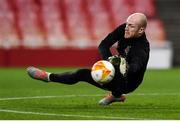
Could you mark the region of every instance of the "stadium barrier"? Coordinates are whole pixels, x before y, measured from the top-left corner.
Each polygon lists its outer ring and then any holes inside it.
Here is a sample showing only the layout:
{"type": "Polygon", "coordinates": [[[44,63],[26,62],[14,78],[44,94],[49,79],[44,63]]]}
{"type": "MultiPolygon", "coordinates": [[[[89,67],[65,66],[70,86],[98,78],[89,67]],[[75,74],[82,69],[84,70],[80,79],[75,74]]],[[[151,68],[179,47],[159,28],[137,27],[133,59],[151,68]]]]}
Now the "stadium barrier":
{"type": "Polygon", "coordinates": [[[10,49],[8,50],[0,49],[0,66],[3,67],[16,67],[35,66],[41,66],[60,67],[67,67],[90,66],[98,60],[100,59],[98,52],[96,49],[74,49],[71,48],[67,49],[57,49],[59,50],[51,49],[10,49]]]}

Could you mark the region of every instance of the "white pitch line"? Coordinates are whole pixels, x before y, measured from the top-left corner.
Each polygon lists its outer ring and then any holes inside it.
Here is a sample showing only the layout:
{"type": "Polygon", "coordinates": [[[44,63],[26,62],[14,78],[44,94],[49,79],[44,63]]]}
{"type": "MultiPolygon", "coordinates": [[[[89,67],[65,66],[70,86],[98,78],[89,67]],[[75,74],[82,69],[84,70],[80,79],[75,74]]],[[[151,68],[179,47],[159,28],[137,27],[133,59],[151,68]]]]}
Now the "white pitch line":
{"type": "MultiPolygon", "coordinates": [[[[95,95],[67,95],[53,96],[39,96],[25,97],[14,97],[0,98],[0,101],[16,100],[29,99],[36,99],[51,98],[64,98],[79,97],[97,97],[102,96],[103,98],[103,94],[99,94],[95,95]]],[[[180,93],[136,93],[131,95],[144,96],[160,96],[158,95],[165,96],[174,96],[172,95],[176,96],[180,96],[180,93]]]]}
{"type": "Polygon", "coordinates": [[[172,96],[177,95],[175,96],[180,96],[180,93],[136,93],[131,95],[135,95],[142,96],[140,95],[145,96],[143,95],[152,96],[172,96]]]}
{"type": "Polygon", "coordinates": [[[39,96],[25,97],[12,97],[4,98],[0,98],[0,101],[9,100],[15,100],[28,99],[36,99],[49,98],[64,98],[77,97],[90,97],[103,96],[101,95],[62,95],[60,96],[39,96]]]}
{"type": "Polygon", "coordinates": [[[27,111],[28,112],[24,111],[12,110],[4,109],[0,109],[0,112],[14,113],[23,114],[39,115],[46,116],[53,116],[68,117],[72,117],[87,118],[91,118],[106,119],[122,119],[129,120],[127,119],[132,120],[136,120],[139,118],[126,117],[122,117],[108,116],[98,116],[84,115],[77,115],[73,114],[75,115],[69,114],[62,114],[48,113],[35,112],[31,112],[27,111]]]}

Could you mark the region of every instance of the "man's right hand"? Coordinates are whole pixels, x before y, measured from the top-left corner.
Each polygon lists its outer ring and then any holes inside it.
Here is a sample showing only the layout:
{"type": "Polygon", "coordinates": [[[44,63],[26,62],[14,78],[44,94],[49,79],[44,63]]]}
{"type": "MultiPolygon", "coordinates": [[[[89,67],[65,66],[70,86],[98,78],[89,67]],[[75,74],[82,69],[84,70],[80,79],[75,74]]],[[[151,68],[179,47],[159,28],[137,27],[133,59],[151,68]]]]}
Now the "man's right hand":
{"type": "Polygon", "coordinates": [[[128,68],[128,64],[125,58],[117,55],[115,55],[110,57],[109,56],[108,61],[114,65],[114,66],[119,67],[119,69],[120,73],[124,76],[126,76],[128,68]]]}
{"type": "Polygon", "coordinates": [[[108,61],[114,65],[114,66],[118,66],[119,65],[121,60],[119,56],[117,55],[113,55],[115,56],[110,56],[108,59],[108,61]]]}

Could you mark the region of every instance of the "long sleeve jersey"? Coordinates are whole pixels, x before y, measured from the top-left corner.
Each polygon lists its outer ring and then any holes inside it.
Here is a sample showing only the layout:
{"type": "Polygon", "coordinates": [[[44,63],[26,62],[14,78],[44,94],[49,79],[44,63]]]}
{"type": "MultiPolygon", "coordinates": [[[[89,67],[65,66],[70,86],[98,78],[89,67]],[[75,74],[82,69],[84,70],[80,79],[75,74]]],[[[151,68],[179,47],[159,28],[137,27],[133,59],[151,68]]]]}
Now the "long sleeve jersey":
{"type": "Polygon", "coordinates": [[[114,43],[118,42],[117,48],[118,54],[126,58],[127,63],[128,61],[129,68],[127,74],[127,80],[131,81],[135,80],[138,81],[138,82],[143,80],[144,73],[146,69],[149,58],[149,52],[150,50],[149,43],[146,37],[145,33],[141,36],[137,38],[125,39],[124,37],[126,24],[122,24],[113,31],[114,32],[109,33],[107,37],[106,36],[104,40],[102,40],[98,48],[101,55],[104,60],[107,60],[108,58],[108,57],[112,56],[110,49],[114,43]]]}

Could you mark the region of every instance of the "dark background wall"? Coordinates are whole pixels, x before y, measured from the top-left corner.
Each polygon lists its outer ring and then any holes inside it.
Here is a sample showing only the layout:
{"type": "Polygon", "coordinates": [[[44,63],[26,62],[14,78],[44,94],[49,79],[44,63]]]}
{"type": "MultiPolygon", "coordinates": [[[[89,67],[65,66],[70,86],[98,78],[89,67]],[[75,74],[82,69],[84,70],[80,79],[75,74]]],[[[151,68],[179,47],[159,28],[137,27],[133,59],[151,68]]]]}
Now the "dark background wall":
{"type": "Polygon", "coordinates": [[[157,15],[163,20],[165,28],[167,35],[167,39],[172,42],[173,50],[174,54],[173,59],[173,65],[175,66],[179,66],[180,64],[180,0],[155,0],[157,12],[157,15]]]}

